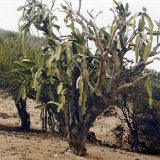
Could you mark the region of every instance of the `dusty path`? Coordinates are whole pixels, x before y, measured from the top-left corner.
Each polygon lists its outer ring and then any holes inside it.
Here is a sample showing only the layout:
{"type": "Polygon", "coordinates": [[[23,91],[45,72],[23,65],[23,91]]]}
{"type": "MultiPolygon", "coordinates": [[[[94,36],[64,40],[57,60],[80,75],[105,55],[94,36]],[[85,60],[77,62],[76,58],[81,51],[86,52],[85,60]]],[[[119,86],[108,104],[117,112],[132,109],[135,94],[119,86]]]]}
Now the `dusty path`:
{"type": "MultiPolygon", "coordinates": [[[[121,150],[117,150],[105,147],[100,147],[96,145],[87,144],[88,153],[86,157],[79,157],[71,154],[65,151],[68,145],[64,138],[60,137],[53,137],[52,135],[40,132],[41,125],[39,117],[39,110],[34,110],[35,103],[29,100],[28,104],[32,119],[31,118],[32,124],[32,128],[37,129],[30,133],[21,132],[16,128],[19,124],[19,121],[16,109],[14,105],[14,102],[9,96],[6,100],[0,103],[0,160],[57,160],[112,160],[160,160],[160,156],[152,156],[136,154],[131,152],[126,152],[121,150]]],[[[0,97],[0,101],[2,101],[2,97],[0,97]]]]}

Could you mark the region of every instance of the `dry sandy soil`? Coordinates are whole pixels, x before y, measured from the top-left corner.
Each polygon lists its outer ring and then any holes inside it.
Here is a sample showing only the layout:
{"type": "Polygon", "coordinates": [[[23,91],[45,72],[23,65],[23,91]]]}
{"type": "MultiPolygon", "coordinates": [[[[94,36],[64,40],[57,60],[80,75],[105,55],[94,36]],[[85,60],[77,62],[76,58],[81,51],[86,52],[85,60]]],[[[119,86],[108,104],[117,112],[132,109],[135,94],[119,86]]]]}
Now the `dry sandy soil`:
{"type": "MultiPolygon", "coordinates": [[[[70,153],[65,151],[68,145],[64,138],[60,137],[55,137],[50,134],[42,133],[41,130],[41,125],[39,115],[39,110],[34,109],[35,104],[32,100],[28,100],[28,109],[31,115],[31,119],[33,131],[29,133],[22,132],[18,130],[19,120],[15,106],[14,101],[9,97],[6,99],[4,99],[5,95],[0,92],[0,160],[59,160],[116,160],[160,160],[160,157],[157,156],[143,155],[116,149],[111,148],[103,147],[93,144],[87,144],[88,153],[86,157],[82,157],[76,156],[70,153]]],[[[110,132],[110,126],[116,126],[115,119],[111,117],[110,118],[101,120],[100,118],[94,125],[96,126],[91,129],[96,132],[99,138],[105,137],[107,141],[113,141],[114,138],[110,132]],[[101,125],[105,123],[105,126],[101,125]]]]}

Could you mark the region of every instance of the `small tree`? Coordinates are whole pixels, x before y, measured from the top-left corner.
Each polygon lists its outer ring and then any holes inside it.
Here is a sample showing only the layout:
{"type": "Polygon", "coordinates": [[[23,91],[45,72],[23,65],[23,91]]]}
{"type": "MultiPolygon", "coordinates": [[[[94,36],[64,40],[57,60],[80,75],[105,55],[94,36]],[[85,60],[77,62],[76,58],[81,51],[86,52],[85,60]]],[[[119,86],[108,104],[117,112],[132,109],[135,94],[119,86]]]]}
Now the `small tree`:
{"type": "Polygon", "coordinates": [[[54,14],[47,6],[37,1],[31,1],[29,2],[18,10],[23,9],[23,15],[21,19],[20,32],[23,36],[24,58],[26,51],[26,43],[27,34],[32,24],[38,31],[42,31],[48,42],[48,47],[43,50],[42,56],[35,68],[32,68],[32,78],[31,87],[36,91],[37,95],[42,95],[44,90],[50,89],[51,92],[48,93],[48,98],[43,107],[48,107],[49,104],[52,107],[57,107],[58,111],[63,112],[68,134],[68,140],[70,148],[74,153],[81,156],[86,154],[86,139],[89,130],[95,120],[108,106],[118,104],[118,99],[121,92],[126,89],[134,86],[153,74],[151,73],[144,73],[143,70],[149,64],[153,62],[153,60],[148,60],[149,57],[157,54],[156,50],[151,53],[153,34],[153,25],[152,21],[146,12],[145,8],[140,12],[132,16],[128,9],[130,5],[126,4],[125,6],[119,2],[113,1],[115,6],[114,10],[112,10],[114,17],[112,24],[107,28],[99,28],[96,24],[97,15],[95,16],[90,12],[88,12],[90,18],[89,20],[81,14],[81,2],[80,0],[78,11],[74,11],[71,4],[65,2],[62,6],[63,11],[66,15],[65,21],[66,27],[69,27],[71,31],[69,35],[57,35],[56,28],[59,32],[60,26],[55,23],[57,18],[54,14]],[[135,63],[126,57],[126,52],[131,55],[135,55],[135,63]],[[95,52],[90,49],[90,42],[94,42],[95,52]],[[49,86],[42,90],[42,86],[49,86]],[[79,28],[76,27],[78,24],[79,28]]]}
{"type": "Polygon", "coordinates": [[[128,129],[127,131],[129,135],[128,136],[128,143],[131,144],[133,151],[140,152],[150,152],[150,153],[154,150],[151,145],[153,143],[157,142],[158,145],[159,141],[159,118],[160,118],[158,113],[159,107],[158,109],[160,99],[158,95],[159,95],[159,87],[157,83],[159,82],[158,76],[155,76],[151,78],[152,88],[151,87],[150,83],[147,79],[144,86],[144,84],[140,84],[131,90],[132,89],[128,89],[122,92],[122,96],[119,100],[119,105],[117,105],[121,112],[115,112],[117,113],[117,117],[121,120],[123,125],[128,129]],[[153,101],[153,105],[149,106],[150,101],[153,101]],[[149,99],[149,104],[148,101],[148,95],[153,98],[149,99]],[[147,89],[149,94],[145,91],[145,85],[147,89]],[[153,92],[152,94],[152,89],[153,87],[153,92]]]}
{"type": "MultiPolygon", "coordinates": [[[[14,62],[19,60],[21,56],[21,49],[18,47],[17,42],[18,34],[16,33],[11,32],[7,31],[3,31],[0,36],[1,45],[0,50],[0,54],[1,60],[0,65],[1,63],[0,70],[0,85],[1,89],[7,90],[14,99],[18,98],[17,97],[18,89],[20,85],[19,81],[22,77],[22,74],[17,76],[17,75],[14,74],[13,68],[15,67],[15,63],[14,62]]],[[[18,100],[16,104],[21,121],[21,129],[26,130],[27,130],[30,128],[30,124],[29,115],[26,110],[26,105],[24,100],[20,99],[18,100]]],[[[31,47],[32,49],[33,51],[33,47],[31,47]]]]}

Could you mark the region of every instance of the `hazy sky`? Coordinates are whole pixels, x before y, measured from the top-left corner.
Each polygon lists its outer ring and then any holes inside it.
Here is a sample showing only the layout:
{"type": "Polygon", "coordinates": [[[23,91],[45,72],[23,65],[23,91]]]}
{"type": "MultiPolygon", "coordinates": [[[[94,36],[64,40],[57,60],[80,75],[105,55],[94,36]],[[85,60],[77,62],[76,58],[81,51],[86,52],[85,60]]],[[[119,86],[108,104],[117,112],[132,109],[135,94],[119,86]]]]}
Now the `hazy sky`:
{"type": "MultiPolygon", "coordinates": [[[[18,29],[18,20],[21,14],[20,12],[17,12],[17,8],[25,3],[25,0],[0,0],[0,28],[2,28],[17,31],[18,29]]],[[[103,11],[103,13],[100,17],[99,15],[98,24],[99,22],[101,26],[106,25],[110,23],[112,19],[112,14],[110,10],[109,10],[113,5],[113,4],[112,0],[81,0],[83,1],[82,6],[82,10],[84,13],[87,9],[90,10],[94,8],[95,12],[95,13],[101,10],[103,11]]],[[[122,0],[120,1],[126,3],[127,1],[130,5],[130,9],[132,12],[136,12],[141,11],[142,7],[146,6],[148,14],[154,19],[160,20],[160,0],[122,0]]],[[[78,0],[67,0],[70,1],[73,5],[75,9],[76,9],[78,5],[78,0]]],[[[44,3],[49,4],[50,4],[52,0],[43,0],[44,3]]],[[[57,5],[61,3],[64,3],[63,0],[57,0],[57,5]]]]}
{"type": "MultiPolygon", "coordinates": [[[[25,0],[0,0],[0,28],[6,29],[7,30],[18,31],[18,20],[22,13],[17,11],[17,8],[25,3],[25,0]]],[[[82,11],[84,14],[88,10],[94,9],[95,13],[96,13],[101,10],[103,11],[103,14],[99,16],[97,22],[99,26],[105,26],[109,25],[112,20],[112,12],[111,14],[110,8],[112,8],[113,4],[112,0],[82,0],[82,11]]],[[[128,2],[130,6],[130,9],[132,13],[135,13],[142,10],[142,6],[143,7],[147,8],[147,13],[150,15],[153,20],[160,20],[160,0],[122,0],[120,1],[125,3],[128,2]]],[[[77,9],[78,7],[78,1],[80,0],[67,0],[70,1],[72,3],[74,8],[77,9]]],[[[159,62],[158,62],[151,66],[153,68],[160,71],[160,67],[159,62]]],[[[52,0],[43,0],[43,2],[50,5],[52,0]]],[[[60,3],[64,3],[63,0],[57,0],[57,7],[60,3]]],[[[60,14],[59,13],[58,17],[62,22],[62,18],[60,14]]]]}

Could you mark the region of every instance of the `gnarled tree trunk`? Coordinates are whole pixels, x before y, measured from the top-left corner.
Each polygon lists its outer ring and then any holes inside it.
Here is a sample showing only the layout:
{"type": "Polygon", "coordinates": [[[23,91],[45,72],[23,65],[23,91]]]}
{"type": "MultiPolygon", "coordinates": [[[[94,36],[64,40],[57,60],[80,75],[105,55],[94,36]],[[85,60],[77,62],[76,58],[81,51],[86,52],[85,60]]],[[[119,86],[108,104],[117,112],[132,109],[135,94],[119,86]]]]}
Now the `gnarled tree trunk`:
{"type": "Polygon", "coordinates": [[[93,103],[89,106],[85,115],[82,123],[76,123],[78,124],[72,123],[72,125],[69,131],[68,140],[71,151],[75,154],[82,156],[86,154],[86,143],[87,137],[89,130],[91,127],[96,118],[105,110],[103,109],[107,107],[104,99],[103,98],[98,96],[94,94],[93,97],[93,103]]]}

